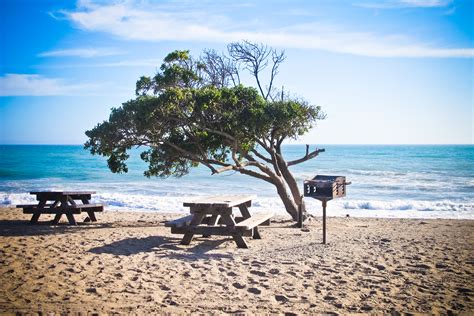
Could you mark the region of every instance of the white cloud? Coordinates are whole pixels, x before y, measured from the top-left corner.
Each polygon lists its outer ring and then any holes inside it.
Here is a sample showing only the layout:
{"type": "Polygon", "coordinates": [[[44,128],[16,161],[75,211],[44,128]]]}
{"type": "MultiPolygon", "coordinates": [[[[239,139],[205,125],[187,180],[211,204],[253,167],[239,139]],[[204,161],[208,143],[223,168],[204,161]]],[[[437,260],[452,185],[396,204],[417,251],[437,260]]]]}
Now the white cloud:
{"type": "Polygon", "coordinates": [[[354,5],[362,7],[378,9],[388,9],[409,8],[429,8],[446,7],[450,5],[454,0],[387,0],[383,1],[379,0],[377,1],[369,1],[357,3],[354,5]]]}
{"type": "MultiPolygon", "coordinates": [[[[173,9],[151,5],[146,2],[135,4],[129,1],[120,3],[108,4],[100,4],[86,1],[81,3],[78,10],[71,12],[63,12],[72,22],[82,29],[92,31],[108,33],[127,40],[159,41],[171,40],[176,41],[193,41],[223,43],[245,39],[285,48],[307,48],[354,55],[381,57],[474,57],[474,48],[455,48],[429,45],[402,35],[394,36],[382,36],[368,32],[356,32],[344,30],[330,25],[319,25],[315,24],[282,29],[262,30],[249,30],[223,16],[212,16],[208,13],[173,9]]],[[[451,1],[445,0],[399,0],[389,2],[415,6],[440,6],[451,1]]]]}
{"type": "Polygon", "coordinates": [[[98,87],[98,85],[90,84],[69,84],[64,82],[64,80],[56,78],[46,78],[40,75],[32,74],[7,74],[0,78],[0,96],[48,96],[71,95],[88,95],[98,87]]]}
{"type": "Polygon", "coordinates": [[[162,59],[152,58],[150,59],[137,59],[123,60],[115,62],[104,63],[96,64],[92,64],[91,67],[127,67],[148,66],[156,66],[160,65],[163,61],[162,59]]]}
{"type": "Polygon", "coordinates": [[[56,50],[44,52],[39,54],[40,57],[75,57],[88,58],[97,57],[112,56],[125,54],[121,51],[110,49],[106,49],[84,48],[75,48],[77,49],[72,49],[56,50]]]}

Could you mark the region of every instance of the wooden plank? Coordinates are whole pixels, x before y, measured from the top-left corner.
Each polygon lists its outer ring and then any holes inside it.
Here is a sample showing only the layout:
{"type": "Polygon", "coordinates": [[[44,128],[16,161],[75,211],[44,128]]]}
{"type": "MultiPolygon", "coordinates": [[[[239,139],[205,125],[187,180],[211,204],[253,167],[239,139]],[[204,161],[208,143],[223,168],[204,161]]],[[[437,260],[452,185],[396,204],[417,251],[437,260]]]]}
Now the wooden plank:
{"type": "Polygon", "coordinates": [[[250,230],[268,220],[275,215],[272,213],[256,213],[256,214],[252,216],[237,224],[236,223],[236,228],[240,229],[241,230],[250,230]]]}
{"type": "Polygon", "coordinates": [[[216,216],[217,215],[225,215],[223,214],[231,215],[232,213],[232,208],[216,207],[215,206],[209,207],[198,207],[195,206],[191,207],[190,212],[191,214],[200,213],[208,215],[216,216]]]}
{"type": "Polygon", "coordinates": [[[103,211],[103,204],[88,204],[86,205],[69,206],[51,207],[41,207],[37,206],[31,207],[27,207],[23,208],[23,213],[26,214],[40,213],[49,214],[58,214],[60,213],[65,214],[69,213],[74,214],[79,214],[83,211],[92,212],[99,212],[103,211]]]}
{"type": "MultiPolygon", "coordinates": [[[[208,234],[218,236],[232,236],[230,235],[228,227],[224,226],[195,226],[201,228],[193,228],[186,226],[182,226],[184,227],[171,227],[171,233],[174,234],[183,234],[187,233],[190,229],[197,231],[195,232],[193,231],[193,234],[208,234]],[[225,230],[220,228],[222,227],[226,228],[225,230]]],[[[252,232],[251,230],[245,231],[240,231],[233,228],[232,229],[232,233],[238,233],[246,237],[250,237],[252,236],[252,232]]]]}
{"type": "Polygon", "coordinates": [[[227,208],[237,206],[241,204],[250,204],[251,200],[256,198],[256,195],[219,195],[217,196],[209,196],[197,198],[191,201],[183,203],[183,206],[188,207],[195,206],[218,207],[223,207],[227,208]]]}
{"type": "Polygon", "coordinates": [[[28,209],[28,208],[23,210],[24,215],[25,214],[81,214],[81,211],[78,209],[63,209],[57,208],[49,209],[51,208],[43,209],[32,209],[34,208],[28,209]]]}
{"type": "Polygon", "coordinates": [[[235,227],[222,225],[216,226],[197,225],[199,226],[197,226],[175,227],[180,229],[174,231],[186,232],[184,233],[189,232],[195,234],[209,235],[224,236],[231,236],[234,234],[239,233],[239,232],[235,227]]]}
{"type": "Polygon", "coordinates": [[[165,227],[179,227],[188,226],[191,222],[193,218],[193,215],[189,215],[187,216],[170,221],[169,221],[165,223],[165,227]]]}
{"type": "Polygon", "coordinates": [[[36,199],[37,201],[46,200],[59,200],[64,197],[69,197],[73,199],[74,200],[80,200],[85,199],[89,200],[91,199],[91,195],[95,193],[94,191],[43,191],[41,192],[30,192],[31,195],[36,195],[36,199]]]}
{"type": "Polygon", "coordinates": [[[78,208],[79,209],[83,209],[85,210],[90,209],[94,209],[94,211],[97,211],[96,208],[100,208],[102,211],[104,207],[104,205],[100,203],[95,203],[97,204],[76,204],[76,206],[68,206],[68,208],[74,209],[78,208]]]}
{"type": "Polygon", "coordinates": [[[63,195],[87,195],[94,194],[97,192],[93,191],[34,191],[29,193],[31,194],[29,195],[46,195],[50,194],[63,195]]]}
{"type": "MultiPolygon", "coordinates": [[[[17,208],[29,208],[36,207],[39,205],[37,204],[21,204],[14,206],[17,208]]],[[[45,207],[49,207],[53,205],[55,203],[44,204],[45,207]]]]}

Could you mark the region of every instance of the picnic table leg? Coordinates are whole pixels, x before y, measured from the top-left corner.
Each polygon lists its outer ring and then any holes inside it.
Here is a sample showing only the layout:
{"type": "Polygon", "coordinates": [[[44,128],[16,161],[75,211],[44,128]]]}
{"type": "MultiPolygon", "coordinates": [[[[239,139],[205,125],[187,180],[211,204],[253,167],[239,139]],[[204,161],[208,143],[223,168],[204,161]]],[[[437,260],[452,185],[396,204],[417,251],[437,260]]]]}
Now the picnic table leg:
{"type": "Polygon", "coordinates": [[[70,225],[77,225],[77,224],[73,215],[74,214],[68,213],[65,214],[67,218],[70,225]]]}
{"type": "MultiPolygon", "coordinates": [[[[220,216],[221,215],[212,215],[209,220],[208,226],[213,226],[217,224],[219,220],[220,216]]],[[[206,234],[202,236],[205,238],[208,238],[212,235],[210,234],[206,234]]]]}
{"type": "MultiPolygon", "coordinates": [[[[69,203],[74,206],[77,204],[71,199],[72,198],[68,196],[66,197],[61,198],[59,208],[63,208],[67,209],[69,203]]],[[[66,210],[65,214],[67,218],[70,225],[77,225],[77,224],[74,217],[72,213],[71,213],[66,210]]]]}
{"type": "MultiPolygon", "coordinates": [[[[242,235],[239,232],[235,231],[231,234],[239,249],[240,248],[248,248],[248,246],[242,235]]],[[[233,229],[236,224],[235,220],[233,219],[231,215],[227,214],[223,214],[221,217],[223,221],[226,225],[232,227],[233,229]]]]}
{"type": "MultiPolygon", "coordinates": [[[[240,206],[239,204],[239,209],[244,219],[250,218],[251,216],[246,204],[241,204],[240,206]]],[[[252,229],[252,238],[255,239],[261,239],[261,236],[258,230],[258,226],[257,226],[252,229]]]]}
{"type": "Polygon", "coordinates": [[[57,213],[59,214],[56,214],[52,222],[55,225],[57,225],[59,222],[63,214],[61,213],[57,213]]]}
{"type": "MultiPolygon", "coordinates": [[[[41,211],[39,211],[34,213],[33,212],[32,218],[30,220],[30,224],[34,224],[37,223],[41,214],[41,211]]],[[[39,209],[44,207],[47,201],[45,200],[40,200],[37,207],[39,209]]]]}
{"type": "Polygon", "coordinates": [[[37,223],[41,214],[40,212],[35,212],[37,213],[33,213],[32,218],[30,220],[30,224],[34,224],[37,223]]]}
{"type": "MultiPolygon", "coordinates": [[[[57,213],[52,221],[52,224],[57,225],[59,222],[62,216],[62,213],[58,213],[58,215],[57,213]]],[[[51,206],[51,208],[57,208],[58,206],[59,203],[60,205],[60,200],[56,200],[51,206]]]]}
{"type": "Polygon", "coordinates": [[[246,205],[244,204],[240,204],[239,207],[239,209],[241,213],[245,220],[246,219],[251,217],[251,215],[246,205]]]}
{"type": "Polygon", "coordinates": [[[97,222],[97,220],[95,216],[95,213],[92,211],[87,211],[88,216],[90,220],[90,221],[95,222],[97,222]]]}
{"type": "Polygon", "coordinates": [[[72,206],[76,206],[76,204],[72,197],[71,196],[67,196],[67,202],[72,206]]]}
{"type": "MultiPolygon", "coordinates": [[[[97,220],[95,216],[95,213],[92,211],[87,211],[88,217],[92,222],[97,222],[97,220]]],[[[83,204],[90,204],[89,200],[86,198],[82,198],[81,200],[83,204]]],[[[87,218],[83,221],[87,222],[88,221],[87,218]]]]}
{"type": "MultiPolygon", "coordinates": [[[[205,216],[205,214],[201,213],[194,213],[193,217],[189,226],[195,226],[200,224],[205,216]]],[[[193,238],[194,234],[194,233],[188,231],[188,232],[185,233],[181,242],[181,245],[189,245],[193,238]]]]}
{"type": "Polygon", "coordinates": [[[258,229],[258,226],[257,226],[253,228],[252,238],[255,239],[261,239],[261,236],[258,229]]]}

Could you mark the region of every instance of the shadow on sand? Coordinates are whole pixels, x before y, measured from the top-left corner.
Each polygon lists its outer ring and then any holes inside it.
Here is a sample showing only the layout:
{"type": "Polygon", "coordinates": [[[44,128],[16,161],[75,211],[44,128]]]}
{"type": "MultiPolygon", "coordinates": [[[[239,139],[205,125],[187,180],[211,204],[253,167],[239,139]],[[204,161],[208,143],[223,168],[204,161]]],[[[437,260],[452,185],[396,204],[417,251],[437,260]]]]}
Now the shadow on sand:
{"type": "Polygon", "coordinates": [[[113,226],[109,223],[86,223],[78,222],[78,226],[71,226],[66,222],[62,222],[56,225],[52,225],[50,221],[45,221],[32,224],[27,220],[0,220],[0,236],[8,237],[9,236],[26,236],[49,235],[70,233],[76,231],[88,229],[109,228],[113,226]]]}
{"type": "MultiPolygon", "coordinates": [[[[151,236],[144,238],[129,238],[114,242],[103,246],[90,249],[89,252],[96,254],[104,254],[104,253],[117,255],[128,256],[146,252],[153,253],[158,257],[162,257],[173,258],[183,260],[193,260],[207,258],[232,258],[233,256],[225,254],[210,253],[211,251],[216,249],[222,243],[229,241],[229,239],[222,239],[216,240],[197,238],[192,242],[196,245],[186,246],[180,245],[181,238],[160,236],[151,236]]],[[[233,246],[235,246],[232,241],[233,246]]]]}

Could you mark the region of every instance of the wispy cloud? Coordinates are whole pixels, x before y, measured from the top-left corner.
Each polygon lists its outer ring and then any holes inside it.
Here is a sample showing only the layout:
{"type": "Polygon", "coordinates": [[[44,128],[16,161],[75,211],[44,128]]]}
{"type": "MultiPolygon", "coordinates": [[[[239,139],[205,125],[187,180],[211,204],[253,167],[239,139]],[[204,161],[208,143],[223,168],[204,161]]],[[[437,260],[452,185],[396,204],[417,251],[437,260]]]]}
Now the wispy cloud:
{"type": "Polygon", "coordinates": [[[358,2],[354,5],[361,7],[371,8],[378,9],[387,9],[410,8],[433,8],[446,7],[450,5],[454,0],[378,0],[376,1],[364,1],[358,2]]]}
{"type": "MultiPolygon", "coordinates": [[[[304,48],[364,56],[387,57],[474,57],[474,48],[436,46],[430,45],[403,35],[382,35],[370,32],[359,32],[349,31],[330,25],[321,25],[315,24],[268,30],[262,29],[250,29],[241,23],[237,24],[227,16],[218,15],[214,16],[210,13],[171,9],[166,7],[150,4],[146,2],[135,3],[130,1],[111,4],[101,4],[88,1],[82,3],[76,11],[64,12],[65,16],[81,29],[91,31],[108,33],[127,40],[159,41],[171,40],[176,41],[186,41],[224,43],[245,39],[285,48],[304,48]]],[[[393,0],[389,3],[422,6],[440,6],[451,1],[445,0],[393,0]]]]}
{"type": "Polygon", "coordinates": [[[72,95],[89,95],[95,91],[97,91],[99,85],[93,84],[70,84],[61,79],[55,78],[48,78],[35,74],[7,74],[4,76],[0,77],[0,96],[49,96],[72,95]]]}
{"type": "Polygon", "coordinates": [[[104,48],[100,49],[96,48],[77,48],[75,49],[70,49],[56,50],[44,52],[39,54],[38,56],[43,57],[75,57],[88,58],[99,57],[110,56],[121,55],[125,52],[117,50],[104,48]]]}
{"type": "Polygon", "coordinates": [[[91,67],[127,67],[148,66],[156,66],[160,65],[163,61],[162,59],[156,58],[152,58],[148,59],[135,59],[123,60],[114,62],[104,63],[91,64],[91,67]]]}

